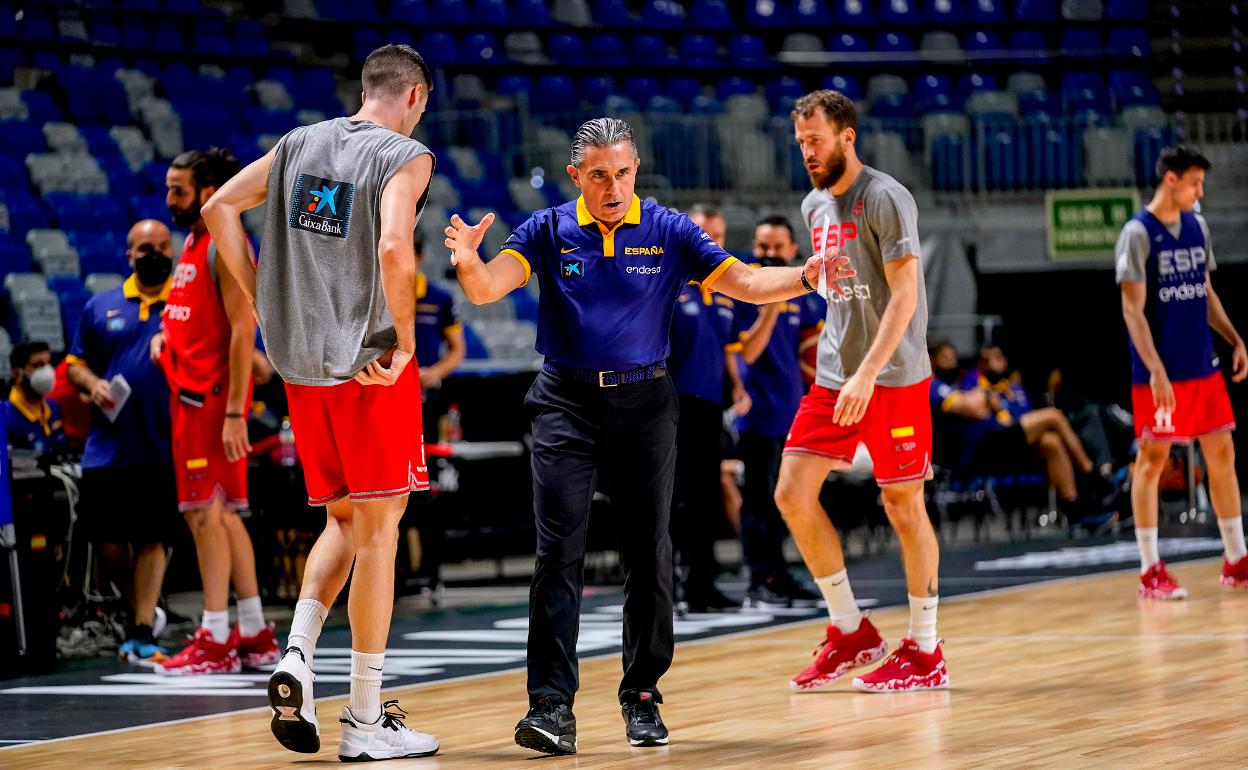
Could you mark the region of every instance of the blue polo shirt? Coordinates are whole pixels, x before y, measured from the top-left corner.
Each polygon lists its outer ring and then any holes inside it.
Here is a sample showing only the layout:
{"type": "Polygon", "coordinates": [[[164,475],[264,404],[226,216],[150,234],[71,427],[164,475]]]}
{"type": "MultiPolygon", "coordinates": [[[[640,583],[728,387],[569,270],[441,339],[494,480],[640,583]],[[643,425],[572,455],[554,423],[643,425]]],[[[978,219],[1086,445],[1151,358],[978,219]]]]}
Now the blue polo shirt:
{"type": "Polygon", "coordinates": [[[69,357],[70,363],[84,365],[107,382],[120,372],[133,390],[114,423],[109,421],[93,404],[92,420],[82,459],[83,469],[106,467],[171,463],[170,430],[170,392],[164,373],[150,358],[150,340],[160,329],[160,318],[171,284],[171,279],[158,299],[149,301],[139,293],[137,279],[132,275],[122,286],[93,296],[83,311],[69,357]]]}
{"type": "Polygon", "coordinates": [[[610,230],[594,219],[582,199],[537,212],[511,234],[500,251],[519,259],[528,278],[536,274],[540,288],[536,350],[554,363],[573,368],[603,371],[623,371],[667,360],[670,351],[669,332],[676,298],[691,278],[709,289],[736,259],[715,244],[688,217],[634,196],[624,219],[610,230]]]}
{"type": "Polygon", "coordinates": [[[712,293],[697,284],[689,284],[678,296],[672,322],[668,365],[677,393],[699,397],[720,406],[724,401],[725,361],[724,352],[739,350],[740,346],[733,331],[735,302],[730,298],[712,293]]]}
{"type": "Polygon", "coordinates": [[[416,358],[420,368],[434,365],[442,356],[442,347],[447,335],[462,327],[457,315],[451,294],[443,287],[429,280],[425,274],[421,273],[417,275],[417,300],[415,322],[416,346],[416,358]]]}
{"type": "MultiPolygon", "coordinates": [[[[801,371],[801,331],[806,328],[818,328],[824,321],[822,308],[799,297],[785,303],[767,346],[757,360],[749,366],[745,376],[745,385],[752,402],[751,410],[738,421],[738,431],[769,436],[784,436],[788,433],[802,397],[807,389],[801,371]]],[[[733,328],[739,339],[743,339],[760,314],[758,306],[746,303],[737,303],[733,328]]]]}
{"type": "Polygon", "coordinates": [[[27,401],[19,387],[14,386],[5,407],[5,420],[8,445],[15,448],[30,449],[43,453],[58,453],[67,448],[59,405],[46,398],[34,403],[27,401]]]}

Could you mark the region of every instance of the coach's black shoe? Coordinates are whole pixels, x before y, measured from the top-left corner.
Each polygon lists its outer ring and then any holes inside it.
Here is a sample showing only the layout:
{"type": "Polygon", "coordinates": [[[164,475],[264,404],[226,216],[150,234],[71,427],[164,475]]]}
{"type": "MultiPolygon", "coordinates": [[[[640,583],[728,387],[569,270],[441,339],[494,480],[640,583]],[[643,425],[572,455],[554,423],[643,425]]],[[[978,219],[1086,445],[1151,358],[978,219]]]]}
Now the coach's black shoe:
{"type": "Polygon", "coordinates": [[[657,692],[647,690],[626,692],[621,695],[622,713],[626,726],[626,734],[630,744],[635,747],[667,745],[669,741],[669,733],[660,716],[658,708],[661,697],[657,692]]]}
{"type": "Polygon", "coordinates": [[[570,706],[559,698],[547,697],[539,701],[517,725],[515,729],[515,741],[519,746],[548,754],[575,754],[577,750],[576,722],[570,706]]]}
{"type": "Polygon", "coordinates": [[[739,608],[739,603],[723,594],[713,584],[695,589],[691,587],[687,589],[685,596],[687,611],[695,613],[712,613],[733,610],[739,608]]]}

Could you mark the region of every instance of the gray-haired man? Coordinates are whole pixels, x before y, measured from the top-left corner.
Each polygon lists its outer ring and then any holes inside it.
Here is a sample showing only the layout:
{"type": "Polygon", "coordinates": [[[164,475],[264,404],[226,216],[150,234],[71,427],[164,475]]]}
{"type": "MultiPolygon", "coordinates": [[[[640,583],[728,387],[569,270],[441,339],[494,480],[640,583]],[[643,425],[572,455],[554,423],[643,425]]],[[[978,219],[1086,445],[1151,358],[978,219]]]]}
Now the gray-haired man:
{"type": "MultiPolygon", "coordinates": [[[[576,649],[590,502],[599,483],[610,495],[617,518],[625,577],[623,678],[619,690],[629,743],[636,746],[666,745],[669,735],[659,716],[657,683],[672,661],[672,557],[668,529],[674,475],[677,399],[665,367],[673,306],[680,291],[691,278],[739,300],[761,303],[784,300],[805,293],[823,267],[822,258],[812,258],[804,268],[780,267],[751,270],[724,251],[687,217],[636,197],[633,186],[640,163],[630,127],[619,119],[597,118],[582,124],[573,141],[568,175],[583,194],[578,200],[537,212],[509,236],[498,258],[484,264],[476,252],[491,215],[474,227],[453,216],[446,240],[467,297],[476,305],[498,300],[536,275],[541,287],[536,347],[546,361],[524,402],[532,418],[534,495],[537,535],[537,561],[531,590],[528,653],[530,712],[516,727],[517,744],[550,754],[576,752],[575,720],[570,709],[578,686],[576,649]]],[[[828,277],[849,277],[853,271],[843,270],[828,277]]]]}

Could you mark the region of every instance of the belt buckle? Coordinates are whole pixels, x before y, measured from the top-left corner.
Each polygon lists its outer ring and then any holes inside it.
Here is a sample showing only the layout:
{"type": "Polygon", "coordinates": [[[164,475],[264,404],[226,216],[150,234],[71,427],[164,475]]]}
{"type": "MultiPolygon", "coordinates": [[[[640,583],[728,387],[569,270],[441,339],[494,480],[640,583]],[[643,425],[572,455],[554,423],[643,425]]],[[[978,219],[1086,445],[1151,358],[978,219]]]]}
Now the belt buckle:
{"type": "Polygon", "coordinates": [[[618,374],[611,371],[600,371],[598,374],[598,384],[600,388],[619,387],[619,382],[611,384],[606,383],[605,380],[606,375],[611,374],[618,374]]]}

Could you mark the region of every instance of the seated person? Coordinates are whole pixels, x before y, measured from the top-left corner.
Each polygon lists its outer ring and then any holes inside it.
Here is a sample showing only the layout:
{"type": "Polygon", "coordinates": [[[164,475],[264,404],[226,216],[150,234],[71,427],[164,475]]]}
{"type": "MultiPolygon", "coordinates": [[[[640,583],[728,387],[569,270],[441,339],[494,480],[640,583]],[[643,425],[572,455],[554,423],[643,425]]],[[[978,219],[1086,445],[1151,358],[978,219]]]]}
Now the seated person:
{"type": "Polygon", "coordinates": [[[1005,376],[1009,362],[997,347],[996,354],[981,355],[982,370],[972,370],[975,379],[963,378],[961,387],[957,386],[957,353],[951,344],[941,343],[933,350],[931,398],[937,423],[954,436],[955,456],[953,467],[960,472],[995,476],[1015,474],[1031,468],[1038,459],[1043,461],[1048,480],[1055,488],[1062,508],[1076,522],[1099,512],[1101,478],[1094,473],[1094,465],[1063,414],[1055,408],[1032,410],[1020,382],[1005,376]],[[1087,489],[1081,501],[1080,481],[1087,489]]]}
{"type": "Polygon", "coordinates": [[[46,342],[26,341],[15,346],[10,355],[13,383],[5,409],[7,443],[11,448],[33,450],[43,454],[58,454],[66,450],[66,440],[59,406],[47,398],[55,383],[55,374],[51,363],[52,355],[46,342]]]}

